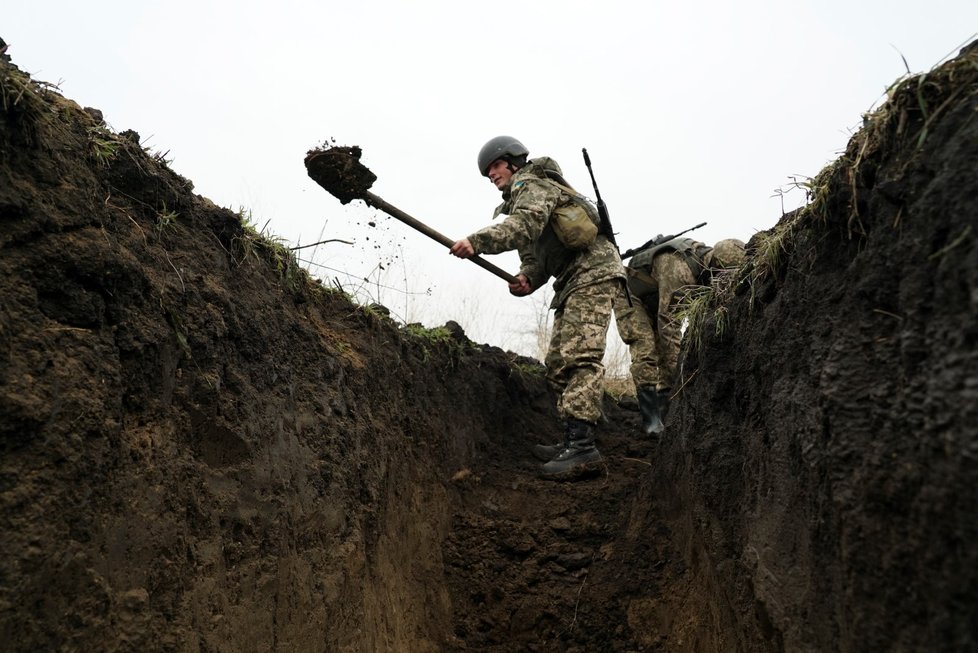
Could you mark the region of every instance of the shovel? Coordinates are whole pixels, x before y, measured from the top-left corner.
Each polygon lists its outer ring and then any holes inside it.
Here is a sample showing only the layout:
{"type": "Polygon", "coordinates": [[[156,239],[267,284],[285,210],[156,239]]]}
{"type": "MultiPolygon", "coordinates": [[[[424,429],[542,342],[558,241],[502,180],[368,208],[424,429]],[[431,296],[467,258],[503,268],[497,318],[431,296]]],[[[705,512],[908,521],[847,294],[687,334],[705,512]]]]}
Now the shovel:
{"type": "MultiPolygon", "coordinates": [[[[345,204],[355,199],[362,199],[367,205],[382,211],[410,226],[443,245],[450,248],[455,241],[438,232],[372,193],[368,191],[377,176],[359,161],[362,151],[358,146],[344,147],[337,146],[322,150],[312,150],[306,155],[305,164],[308,175],[318,184],[345,204]]],[[[512,275],[476,255],[467,259],[510,283],[516,283],[517,279],[512,275]]]]}

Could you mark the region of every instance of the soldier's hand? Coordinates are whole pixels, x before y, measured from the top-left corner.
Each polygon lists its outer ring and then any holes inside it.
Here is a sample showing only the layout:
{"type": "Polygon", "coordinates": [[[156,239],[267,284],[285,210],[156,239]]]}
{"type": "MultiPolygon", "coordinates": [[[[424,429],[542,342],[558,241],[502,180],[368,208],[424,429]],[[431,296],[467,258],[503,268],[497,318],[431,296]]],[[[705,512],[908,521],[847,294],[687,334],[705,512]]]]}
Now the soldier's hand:
{"type": "Polygon", "coordinates": [[[465,238],[454,243],[450,249],[450,253],[455,256],[461,258],[467,258],[472,257],[475,253],[474,249],[469,240],[465,238]]]}
{"type": "Polygon", "coordinates": [[[510,293],[516,296],[524,296],[530,294],[532,291],[532,287],[527,277],[523,274],[519,274],[516,278],[516,282],[508,284],[510,293]]]}

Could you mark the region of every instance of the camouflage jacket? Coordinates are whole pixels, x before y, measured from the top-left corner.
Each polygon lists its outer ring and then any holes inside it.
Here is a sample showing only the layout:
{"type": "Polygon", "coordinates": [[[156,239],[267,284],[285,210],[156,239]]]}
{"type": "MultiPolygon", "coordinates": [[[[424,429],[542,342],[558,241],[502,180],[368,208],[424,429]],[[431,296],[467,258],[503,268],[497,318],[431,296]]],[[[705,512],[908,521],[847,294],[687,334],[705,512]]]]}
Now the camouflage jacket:
{"type": "Polygon", "coordinates": [[[593,244],[583,251],[570,251],[558,239],[550,222],[553,210],[572,201],[570,195],[548,180],[544,170],[550,169],[560,173],[560,168],[551,158],[532,159],[513,175],[509,188],[503,194],[503,202],[495,211],[494,216],[507,215],[504,221],[484,228],[467,237],[477,254],[496,254],[517,249],[521,262],[520,272],[528,278],[534,291],[542,286],[552,277],[556,278],[553,285],[555,295],[551,307],[560,308],[570,293],[578,288],[609,279],[624,278],[624,269],[616,247],[600,232],[593,244]]]}
{"type": "Polygon", "coordinates": [[[703,259],[710,249],[705,244],[686,237],[678,237],[635,254],[629,261],[629,268],[651,270],[653,260],[658,255],[672,251],[682,253],[693,268],[693,260],[698,261],[701,269],[703,259]]]}

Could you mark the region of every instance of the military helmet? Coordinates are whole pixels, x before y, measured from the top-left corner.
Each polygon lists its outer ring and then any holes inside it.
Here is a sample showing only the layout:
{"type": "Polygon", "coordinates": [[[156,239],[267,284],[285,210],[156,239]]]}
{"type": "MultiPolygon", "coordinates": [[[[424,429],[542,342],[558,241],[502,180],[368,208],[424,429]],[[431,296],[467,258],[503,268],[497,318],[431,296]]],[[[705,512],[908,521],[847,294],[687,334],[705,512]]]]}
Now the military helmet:
{"type": "Polygon", "coordinates": [[[506,158],[510,163],[514,159],[518,159],[522,157],[526,157],[529,153],[528,149],[518,140],[510,136],[498,136],[489,140],[481,149],[478,156],[478,165],[481,176],[487,176],[489,168],[493,162],[501,158],[506,158]]]}
{"type": "Polygon", "coordinates": [[[745,258],[745,243],[738,239],[731,238],[723,240],[717,241],[708,256],[708,260],[705,262],[708,267],[717,268],[724,268],[739,267],[743,262],[745,258]]]}

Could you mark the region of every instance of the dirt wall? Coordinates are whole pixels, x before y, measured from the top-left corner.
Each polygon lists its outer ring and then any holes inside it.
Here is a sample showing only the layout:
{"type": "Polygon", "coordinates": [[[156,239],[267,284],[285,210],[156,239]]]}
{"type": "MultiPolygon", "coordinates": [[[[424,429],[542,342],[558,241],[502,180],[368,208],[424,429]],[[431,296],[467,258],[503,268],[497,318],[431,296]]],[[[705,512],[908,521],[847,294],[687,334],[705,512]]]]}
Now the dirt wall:
{"type": "Polygon", "coordinates": [[[172,171],[162,157],[143,150],[135,133],[114,134],[91,113],[7,66],[3,71],[5,111],[0,112],[0,382],[0,542],[0,636],[9,650],[165,650],[198,651],[291,650],[437,650],[451,627],[440,545],[447,533],[450,480],[486,438],[484,424],[504,425],[514,411],[527,410],[545,391],[540,374],[522,374],[516,356],[474,346],[458,330],[400,330],[381,312],[355,306],[340,292],[309,281],[275,240],[261,238],[241,217],[192,193],[192,184],[172,171]],[[458,417],[475,423],[460,429],[458,417]]]}
{"type": "Polygon", "coordinates": [[[560,428],[538,363],[469,341],[454,323],[436,329],[395,325],[380,307],[356,307],[342,292],[308,279],[283,244],[203,197],[132,132],[115,133],[89,111],[0,61],[0,546],[0,638],[11,651],[584,651],[977,650],[976,528],[978,431],[978,272],[975,163],[978,159],[978,61],[968,56],[894,87],[892,101],[869,116],[840,159],[810,183],[811,203],[752,240],[748,265],[715,289],[715,301],[692,323],[683,380],[660,442],[641,436],[636,411],[609,399],[596,432],[605,463],[600,475],[564,485],[540,480],[528,447],[558,440],[560,428]]]}
{"type": "Polygon", "coordinates": [[[716,614],[722,630],[774,637],[775,648],[796,651],[932,650],[955,651],[978,649],[978,522],[975,511],[978,501],[978,331],[978,50],[925,75],[895,86],[891,102],[869,116],[841,158],[812,182],[811,204],[750,241],[754,258],[722,310],[715,306],[702,330],[704,345],[686,358],[686,385],[656,462],[657,492],[693,574],[694,597],[716,596],[693,611],[716,614]]]}

